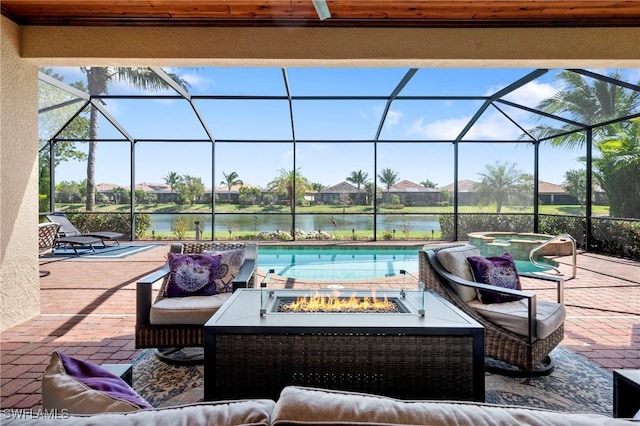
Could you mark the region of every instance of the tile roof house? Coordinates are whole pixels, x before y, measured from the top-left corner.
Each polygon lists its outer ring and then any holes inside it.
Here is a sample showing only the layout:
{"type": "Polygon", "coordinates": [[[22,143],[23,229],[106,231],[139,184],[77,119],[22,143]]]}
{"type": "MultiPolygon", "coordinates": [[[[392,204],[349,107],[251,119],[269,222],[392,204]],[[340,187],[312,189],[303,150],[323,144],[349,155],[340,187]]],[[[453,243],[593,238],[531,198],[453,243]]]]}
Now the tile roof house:
{"type": "Polygon", "coordinates": [[[367,204],[367,194],[364,188],[362,186],[359,191],[357,187],[345,181],[344,181],[335,185],[325,188],[316,195],[315,201],[325,204],[334,204],[342,205],[346,204],[359,205],[363,205],[367,204]]]}
{"type": "Polygon", "coordinates": [[[436,189],[428,188],[407,180],[403,180],[396,183],[389,188],[389,190],[382,191],[382,203],[388,202],[390,196],[395,195],[399,197],[400,203],[406,206],[422,206],[435,205],[442,200],[442,192],[436,189]]]}

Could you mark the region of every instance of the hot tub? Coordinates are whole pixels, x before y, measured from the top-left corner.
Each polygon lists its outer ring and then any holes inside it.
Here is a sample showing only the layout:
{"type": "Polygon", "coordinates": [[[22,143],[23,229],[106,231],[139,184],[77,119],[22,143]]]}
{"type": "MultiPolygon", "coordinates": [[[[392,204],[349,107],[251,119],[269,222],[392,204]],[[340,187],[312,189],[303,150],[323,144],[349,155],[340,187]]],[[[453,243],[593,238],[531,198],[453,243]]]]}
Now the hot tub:
{"type": "MultiPolygon", "coordinates": [[[[516,260],[529,261],[529,254],[532,249],[554,238],[552,235],[531,233],[495,232],[476,232],[468,234],[469,243],[477,247],[483,256],[494,256],[501,255],[506,252],[510,254],[516,260]]],[[[544,257],[549,256],[567,256],[572,254],[572,244],[570,240],[562,238],[549,244],[536,252],[535,260],[540,260],[544,257]]],[[[544,259],[545,262],[549,263],[549,259],[544,259]]]]}

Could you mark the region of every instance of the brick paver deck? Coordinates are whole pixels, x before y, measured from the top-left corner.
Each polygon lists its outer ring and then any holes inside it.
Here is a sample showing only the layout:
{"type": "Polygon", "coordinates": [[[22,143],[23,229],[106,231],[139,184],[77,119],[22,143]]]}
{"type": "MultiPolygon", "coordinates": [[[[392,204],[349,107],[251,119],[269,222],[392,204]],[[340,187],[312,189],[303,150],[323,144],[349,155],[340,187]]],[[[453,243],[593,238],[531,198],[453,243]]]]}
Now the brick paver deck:
{"type": "MultiPolygon", "coordinates": [[[[40,379],[53,350],[58,350],[98,363],[121,363],[130,361],[137,353],[134,343],[135,309],[135,282],[163,264],[168,250],[166,246],[160,246],[122,259],[95,260],[89,257],[41,259],[41,268],[52,272],[49,276],[41,278],[41,315],[31,320],[7,330],[1,334],[0,408],[41,408],[40,379]]],[[[562,345],[608,370],[620,368],[640,368],[640,262],[614,258],[588,253],[578,255],[578,277],[565,283],[565,303],[569,312],[565,323],[566,333],[562,345]]],[[[368,285],[374,288],[412,287],[416,283],[409,277],[400,276],[371,283],[359,283],[358,286],[368,285]]],[[[537,290],[541,298],[553,298],[555,294],[551,286],[525,279],[524,288],[537,290]]],[[[273,279],[269,281],[269,287],[311,288],[319,284],[273,279]]],[[[564,274],[570,274],[570,258],[559,258],[564,274]]]]}

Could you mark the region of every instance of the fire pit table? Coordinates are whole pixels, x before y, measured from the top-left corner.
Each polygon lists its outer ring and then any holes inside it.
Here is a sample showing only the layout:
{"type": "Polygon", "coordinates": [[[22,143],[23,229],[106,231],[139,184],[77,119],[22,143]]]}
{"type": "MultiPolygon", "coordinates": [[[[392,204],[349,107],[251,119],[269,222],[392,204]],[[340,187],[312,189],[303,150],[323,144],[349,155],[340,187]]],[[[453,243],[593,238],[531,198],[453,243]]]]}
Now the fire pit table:
{"type": "MultiPolygon", "coordinates": [[[[239,398],[278,398],[280,391],[289,384],[374,393],[405,399],[446,399],[484,401],[484,327],[433,292],[421,290],[378,291],[374,298],[390,300],[396,308],[390,312],[315,311],[309,312],[280,312],[282,305],[300,297],[318,294],[329,297],[333,291],[239,289],[204,326],[205,366],[204,400],[239,398]]],[[[373,296],[369,290],[342,290],[342,296],[351,296],[362,300],[373,296]]]]}

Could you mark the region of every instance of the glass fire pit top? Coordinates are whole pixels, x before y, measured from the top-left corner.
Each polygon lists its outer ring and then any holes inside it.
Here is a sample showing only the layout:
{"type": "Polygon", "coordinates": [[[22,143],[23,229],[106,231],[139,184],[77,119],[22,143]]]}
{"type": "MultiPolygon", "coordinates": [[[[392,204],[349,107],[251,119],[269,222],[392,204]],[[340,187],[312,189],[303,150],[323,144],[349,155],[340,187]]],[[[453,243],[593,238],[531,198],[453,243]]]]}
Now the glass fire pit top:
{"type": "MultiPolygon", "coordinates": [[[[434,330],[440,327],[453,328],[483,327],[433,291],[412,290],[400,290],[376,291],[377,299],[396,299],[405,308],[406,312],[383,313],[379,312],[305,312],[297,313],[277,312],[277,306],[282,299],[295,299],[300,296],[309,296],[317,292],[327,295],[333,295],[333,290],[298,290],[246,289],[236,290],[230,298],[206,324],[204,328],[228,329],[233,328],[236,333],[255,333],[257,327],[264,333],[270,332],[279,333],[285,332],[324,333],[330,330],[334,332],[400,333],[413,332],[424,333],[425,327],[434,330]],[[420,312],[424,306],[424,315],[420,312]]],[[[371,296],[371,291],[362,289],[348,289],[346,294],[350,296],[353,292],[359,297],[371,296]]]]}

